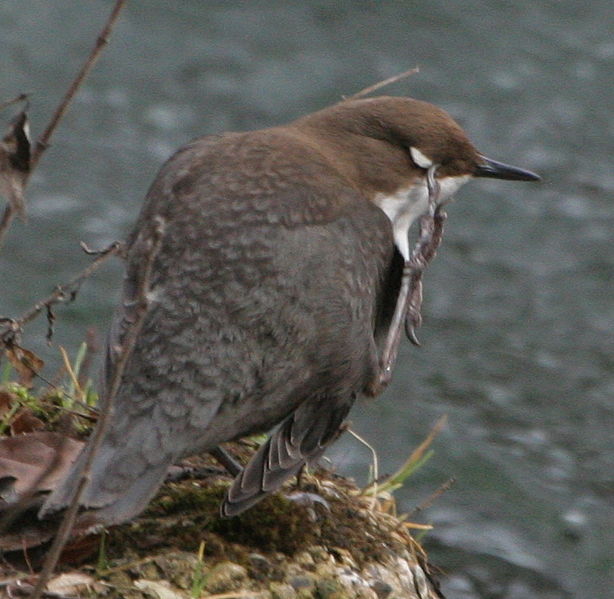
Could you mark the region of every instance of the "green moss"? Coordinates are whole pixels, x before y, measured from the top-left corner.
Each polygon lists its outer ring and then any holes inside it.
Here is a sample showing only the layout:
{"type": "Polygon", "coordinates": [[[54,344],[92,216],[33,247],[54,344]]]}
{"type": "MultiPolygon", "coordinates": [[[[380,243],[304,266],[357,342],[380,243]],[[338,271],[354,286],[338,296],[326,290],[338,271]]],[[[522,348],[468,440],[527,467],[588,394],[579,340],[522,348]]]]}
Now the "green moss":
{"type": "Polygon", "coordinates": [[[214,561],[232,559],[247,564],[249,552],[255,550],[271,553],[279,552],[289,556],[315,542],[313,528],[305,525],[307,514],[304,508],[293,503],[280,494],[268,497],[256,506],[239,516],[227,519],[221,518],[219,509],[227,484],[214,481],[205,481],[202,486],[189,481],[184,482],[166,485],[141,518],[133,523],[112,529],[109,534],[108,553],[111,557],[119,557],[127,544],[136,549],[139,554],[146,554],[158,547],[175,547],[181,550],[197,552],[201,542],[205,542],[205,555],[214,561]]]}
{"type": "Polygon", "coordinates": [[[84,411],[70,398],[62,387],[58,387],[34,391],[16,382],[9,382],[0,386],[0,390],[11,395],[12,410],[0,421],[0,434],[5,433],[15,415],[22,407],[30,411],[32,415],[43,422],[46,430],[66,429],[67,419],[70,419],[72,434],[81,437],[88,436],[92,428],[92,420],[77,416],[74,411],[84,411]]]}
{"type": "Polygon", "coordinates": [[[281,494],[275,494],[268,497],[254,507],[239,516],[233,518],[216,520],[213,524],[213,530],[227,539],[238,543],[245,544],[263,551],[283,553],[287,555],[291,555],[308,546],[315,541],[312,527],[307,524],[308,516],[304,508],[290,501],[281,494]]]}

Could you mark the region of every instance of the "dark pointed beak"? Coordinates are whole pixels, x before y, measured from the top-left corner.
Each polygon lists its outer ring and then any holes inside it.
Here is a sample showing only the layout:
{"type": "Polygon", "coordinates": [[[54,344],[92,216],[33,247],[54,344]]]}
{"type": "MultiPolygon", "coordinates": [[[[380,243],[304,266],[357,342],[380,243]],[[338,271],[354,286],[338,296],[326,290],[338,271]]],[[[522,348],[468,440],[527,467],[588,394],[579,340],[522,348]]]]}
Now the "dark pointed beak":
{"type": "Polygon", "coordinates": [[[530,171],[509,165],[481,156],[482,164],[478,165],[474,172],[474,177],[487,177],[508,180],[537,181],[541,179],[538,175],[530,171]]]}

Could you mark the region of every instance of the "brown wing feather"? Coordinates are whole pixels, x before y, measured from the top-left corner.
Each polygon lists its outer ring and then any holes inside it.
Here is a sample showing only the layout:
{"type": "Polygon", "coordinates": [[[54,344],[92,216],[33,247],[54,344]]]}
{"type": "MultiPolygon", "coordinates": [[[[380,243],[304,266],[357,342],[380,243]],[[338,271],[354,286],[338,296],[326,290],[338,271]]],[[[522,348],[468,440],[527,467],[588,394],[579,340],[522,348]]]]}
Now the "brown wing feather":
{"type": "Polygon", "coordinates": [[[303,466],[318,459],[337,437],[342,423],[350,409],[354,400],[354,396],[343,400],[326,397],[309,400],[302,404],[291,416],[287,418],[275,432],[259,449],[232,484],[221,507],[221,514],[226,517],[234,516],[244,511],[280,487],[288,479],[299,472],[303,466]]]}

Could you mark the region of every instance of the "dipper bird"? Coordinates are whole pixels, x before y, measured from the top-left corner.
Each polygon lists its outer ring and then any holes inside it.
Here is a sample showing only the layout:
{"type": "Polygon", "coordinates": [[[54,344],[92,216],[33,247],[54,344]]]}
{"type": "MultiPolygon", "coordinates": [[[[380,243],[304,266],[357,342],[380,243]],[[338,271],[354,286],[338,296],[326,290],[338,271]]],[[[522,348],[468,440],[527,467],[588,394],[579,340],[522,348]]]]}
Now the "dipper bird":
{"type": "MultiPolygon", "coordinates": [[[[399,315],[411,310],[413,290],[407,288],[407,272],[402,268],[413,260],[408,233],[411,224],[475,176],[528,181],[540,178],[536,174],[483,157],[448,113],[428,103],[403,97],[379,97],[344,101],[282,126],[256,131],[206,136],[187,144],[166,162],[152,185],[127,246],[127,262],[122,301],[112,323],[103,378],[109,386],[123,346],[138,320],[138,330],[114,398],[108,426],[96,451],[80,503],[96,512],[96,521],[107,525],[125,521],[142,511],[163,482],[169,466],[184,456],[214,450],[222,443],[278,427],[234,481],[221,508],[225,516],[237,514],[276,489],[305,464],[319,457],[335,438],[358,393],[377,394],[387,382],[398,344],[399,315]],[[137,317],[140,291],[147,284],[145,312],[137,317]]],[[[66,506],[78,482],[83,455],[43,507],[42,516],[66,506]]],[[[417,258],[428,258],[433,246],[417,258]]]]}

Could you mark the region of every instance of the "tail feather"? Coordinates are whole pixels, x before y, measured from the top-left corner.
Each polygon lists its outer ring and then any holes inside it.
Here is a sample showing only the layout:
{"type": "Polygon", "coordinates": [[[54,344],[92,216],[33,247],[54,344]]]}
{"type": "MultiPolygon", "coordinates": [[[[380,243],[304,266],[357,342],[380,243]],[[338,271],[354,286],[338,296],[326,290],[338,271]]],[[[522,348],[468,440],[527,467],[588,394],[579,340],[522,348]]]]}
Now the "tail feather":
{"type": "Polygon", "coordinates": [[[298,473],[303,466],[318,459],[337,437],[341,426],[354,400],[353,396],[351,399],[339,400],[324,398],[313,399],[304,403],[288,418],[281,425],[259,449],[241,473],[237,476],[228,490],[221,507],[221,516],[230,517],[239,514],[252,506],[269,494],[279,489],[284,482],[298,473]]]}
{"type": "MultiPolygon", "coordinates": [[[[103,445],[97,453],[87,477],[87,482],[79,499],[79,503],[82,508],[96,511],[95,520],[98,524],[109,525],[116,524],[129,520],[144,510],[163,482],[172,460],[170,456],[163,460],[157,459],[155,464],[151,464],[137,455],[122,455],[122,452],[103,445]]],[[[39,513],[39,518],[45,518],[68,507],[71,503],[81,478],[89,447],[86,447],[82,452],[64,480],[58,485],[44,503],[39,513]]]]}

